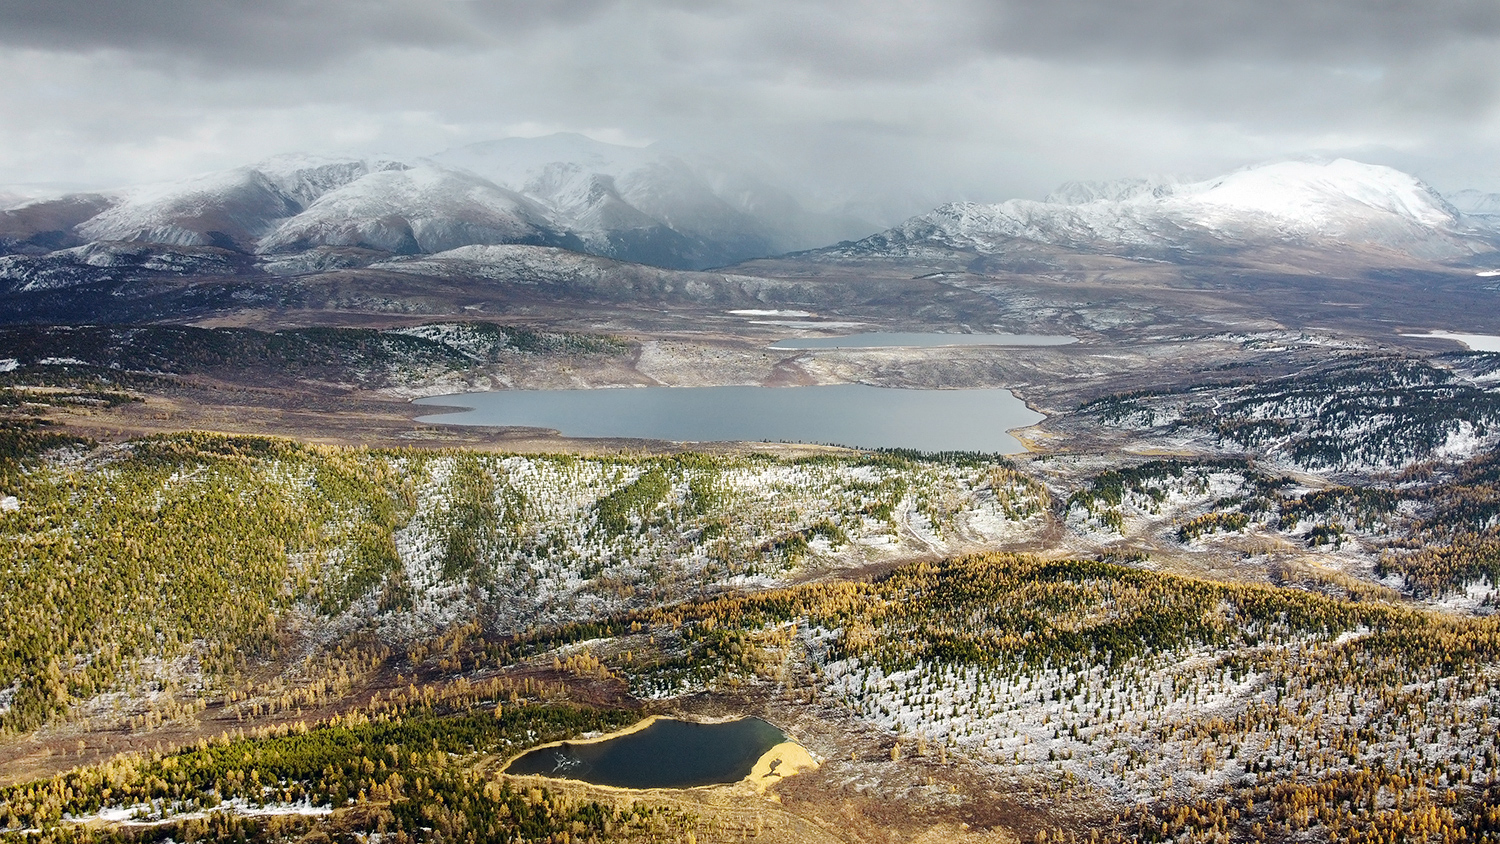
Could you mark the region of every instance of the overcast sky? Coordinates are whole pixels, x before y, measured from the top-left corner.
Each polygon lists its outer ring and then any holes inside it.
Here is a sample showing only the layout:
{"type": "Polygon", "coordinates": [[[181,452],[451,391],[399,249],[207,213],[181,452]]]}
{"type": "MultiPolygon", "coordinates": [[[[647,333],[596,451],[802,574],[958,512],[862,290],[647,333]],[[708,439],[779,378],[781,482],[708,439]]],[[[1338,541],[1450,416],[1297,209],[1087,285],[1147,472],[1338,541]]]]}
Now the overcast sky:
{"type": "Polygon", "coordinates": [[[476,140],[568,130],[631,145],[663,140],[755,159],[826,196],[920,204],[952,199],[1038,198],[1061,181],[1159,174],[1202,176],[1265,159],[1346,155],[1410,169],[1442,189],[1500,186],[1500,1],[1478,0],[842,0],[818,3],[758,0],[0,0],[0,184],[41,183],[105,186],[176,177],[291,151],[418,156],[476,140]]]}

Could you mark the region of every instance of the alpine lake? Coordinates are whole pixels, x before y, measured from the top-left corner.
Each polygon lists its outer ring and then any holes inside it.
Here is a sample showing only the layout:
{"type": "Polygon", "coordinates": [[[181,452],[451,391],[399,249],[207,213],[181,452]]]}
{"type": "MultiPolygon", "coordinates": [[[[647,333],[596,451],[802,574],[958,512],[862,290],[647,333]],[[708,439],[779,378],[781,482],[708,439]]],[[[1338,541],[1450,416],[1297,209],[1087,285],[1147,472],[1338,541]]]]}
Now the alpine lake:
{"type": "MultiPolygon", "coordinates": [[[[740,386],[698,387],[651,387],[561,390],[509,390],[431,397],[417,400],[417,405],[468,409],[419,417],[425,423],[547,429],[569,437],[658,439],[680,442],[787,442],[939,452],[1021,453],[1027,449],[1008,431],[1033,425],[1044,418],[1006,389],[895,389],[856,384],[790,387],[740,386]]],[[[781,340],[769,348],[803,350],[922,348],[957,346],[1055,346],[1076,342],[1076,338],[1052,335],[879,333],[781,340]]]]}
{"type": "Polygon", "coordinates": [[[632,789],[687,788],[734,783],[752,777],[761,780],[789,775],[802,766],[778,757],[777,749],[796,748],[788,757],[805,757],[780,729],[759,718],[746,717],[733,720],[707,723],[655,717],[622,732],[590,740],[566,741],[535,748],[513,759],[502,773],[570,779],[597,785],[632,789]]]}

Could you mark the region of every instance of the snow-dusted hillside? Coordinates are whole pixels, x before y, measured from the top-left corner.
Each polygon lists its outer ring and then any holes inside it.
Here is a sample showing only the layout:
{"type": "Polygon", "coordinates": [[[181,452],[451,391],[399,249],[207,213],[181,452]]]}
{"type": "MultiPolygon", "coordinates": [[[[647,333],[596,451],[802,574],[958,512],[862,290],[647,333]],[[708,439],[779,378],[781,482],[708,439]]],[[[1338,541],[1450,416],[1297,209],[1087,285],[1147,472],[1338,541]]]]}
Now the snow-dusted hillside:
{"type": "Polygon", "coordinates": [[[410,274],[431,279],[443,279],[466,283],[495,282],[546,288],[555,294],[618,301],[667,300],[716,303],[724,307],[753,304],[782,287],[776,281],[709,271],[673,270],[615,260],[552,247],[510,244],[483,246],[467,246],[431,255],[398,257],[369,264],[369,270],[410,274]]]}
{"type": "Polygon", "coordinates": [[[249,251],[281,221],[297,215],[323,195],[371,173],[403,166],[390,162],[373,162],[283,155],[255,165],[206,174],[181,181],[142,186],[123,191],[112,206],[77,226],[76,232],[87,241],[129,241],[181,246],[212,246],[249,251]]]}
{"type": "Polygon", "coordinates": [[[25,199],[0,212],[0,255],[19,254],[44,254],[49,251],[77,246],[84,242],[75,230],[78,225],[110,207],[112,200],[99,194],[75,194],[55,199],[25,199]]]}
{"type": "Polygon", "coordinates": [[[232,275],[243,267],[244,261],[232,252],[212,247],[171,246],[122,242],[97,242],[55,251],[41,256],[12,255],[0,257],[0,292],[22,292],[68,288],[86,284],[107,283],[127,276],[148,275],[232,275]]]}
{"type": "Polygon", "coordinates": [[[566,243],[569,239],[555,230],[543,209],[522,196],[471,175],[432,166],[385,170],[368,174],[319,196],[306,210],[286,220],[258,242],[258,253],[295,252],[321,246],[365,247],[396,254],[433,253],[473,244],[530,243],[566,243]]]}
{"type": "Polygon", "coordinates": [[[1016,239],[1078,249],[1145,254],[1202,254],[1254,245],[1373,246],[1434,259],[1494,250],[1493,234],[1460,212],[1414,176],[1386,167],[1342,159],[1327,163],[1283,162],[1251,168],[1202,182],[1176,184],[1163,180],[1135,180],[1101,185],[1070,183],[1044,201],[1013,200],[998,204],[952,203],[840,250],[860,254],[911,254],[933,247],[994,253],[1016,239]]]}
{"type": "MultiPolygon", "coordinates": [[[[430,255],[395,258],[370,265],[371,269],[409,273],[436,278],[462,279],[466,278],[505,281],[528,284],[598,282],[617,266],[615,262],[595,256],[575,254],[564,250],[524,245],[471,245],[430,255]]],[[[638,268],[649,274],[671,275],[664,271],[638,268]]]]}

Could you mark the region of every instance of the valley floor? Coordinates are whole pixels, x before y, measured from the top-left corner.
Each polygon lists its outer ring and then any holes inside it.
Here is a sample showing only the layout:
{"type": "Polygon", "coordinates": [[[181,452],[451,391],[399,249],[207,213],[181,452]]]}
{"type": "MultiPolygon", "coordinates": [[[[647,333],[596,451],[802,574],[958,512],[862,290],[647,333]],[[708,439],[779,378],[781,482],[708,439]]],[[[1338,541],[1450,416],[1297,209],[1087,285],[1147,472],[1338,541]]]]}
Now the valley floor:
{"type": "MultiPolygon", "coordinates": [[[[288,370],[268,334],[180,328],[159,343],[235,343],[223,351],[112,367],[73,332],[69,349],[5,369],[0,528],[7,587],[0,601],[0,837],[150,840],[155,836],[419,840],[480,839],[708,841],[1315,840],[1487,840],[1500,825],[1495,583],[1500,583],[1497,355],[1453,354],[1451,344],[1266,328],[1118,336],[1096,329],[1076,345],[1043,348],[770,352],[765,329],[631,332],[570,323],[565,331],[394,324],[292,338],[318,367],[288,370]],[[1023,455],[918,456],[799,445],[572,440],[541,432],[420,425],[411,397],[491,388],[853,383],[898,387],[1008,387],[1050,418],[1020,434],[1033,450],[1023,455]],[[624,794],[573,783],[538,785],[492,773],[504,752],[653,714],[762,716],[784,728],[822,762],[761,795],[741,787],[624,794]]],[[[61,343],[43,331],[11,343],[61,343]]],[[[112,356],[128,340],[99,334],[112,356]]]]}

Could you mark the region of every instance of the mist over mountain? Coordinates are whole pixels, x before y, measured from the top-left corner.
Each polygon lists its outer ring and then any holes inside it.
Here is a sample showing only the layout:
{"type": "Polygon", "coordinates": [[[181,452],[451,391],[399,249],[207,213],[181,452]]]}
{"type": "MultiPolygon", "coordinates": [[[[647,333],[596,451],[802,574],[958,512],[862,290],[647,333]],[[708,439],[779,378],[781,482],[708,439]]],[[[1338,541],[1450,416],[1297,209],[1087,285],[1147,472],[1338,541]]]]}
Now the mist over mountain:
{"type": "Polygon", "coordinates": [[[1500,218],[1500,193],[1491,193],[1470,189],[1455,192],[1447,196],[1448,201],[1462,213],[1475,217],[1487,217],[1500,218]]]}
{"type": "Polygon", "coordinates": [[[391,255],[431,254],[469,245],[527,244],[559,246],[611,258],[678,269],[704,268],[819,245],[870,232],[876,226],[851,218],[806,210],[793,195],[731,168],[696,163],[656,147],[642,149],[599,142],[580,135],[563,134],[540,138],[501,140],[466,146],[413,162],[284,155],[239,168],[103,194],[75,195],[24,203],[5,212],[0,227],[0,250],[31,255],[96,242],[148,243],[174,247],[209,247],[262,256],[355,249],[391,255]]]}
{"type": "Polygon", "coordinates": [[[659,147],[626,147],[563,133],[543,138],[501,140],[461,147],[413,162],[289,155],[176,182],[26,201],[0,214],[0,275],[12,289],[47,290],[161,274],[180,276],[291,276],[370,266],[394,258],[449,255],[466,247],[517,245],[548,247],[667,269],[703,269],[802,250],[822,261],[918,256],[936,249],[999,256],[1022,245],[1194,264],[1253,248],[1282,246],[1360,253],[1366,263],[1390,260],[1463,261],[1500,249],[1500,197],[1467,190],[1447,199],[1407,172],[1351,160],[1273,162],[1194,183],[1161,177],[1063,184],[1043,201],[954,202],[859,240],[873,225],[806,209],[796,197],[745,171],[659,147]]]}

